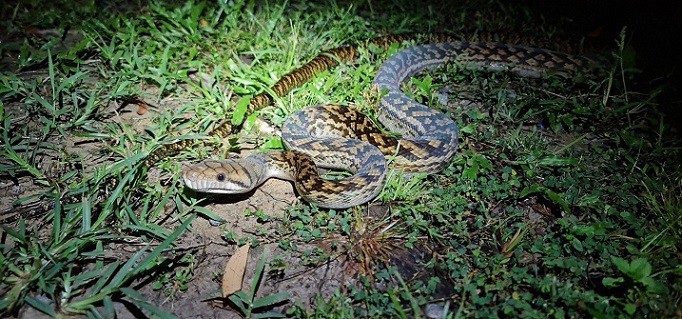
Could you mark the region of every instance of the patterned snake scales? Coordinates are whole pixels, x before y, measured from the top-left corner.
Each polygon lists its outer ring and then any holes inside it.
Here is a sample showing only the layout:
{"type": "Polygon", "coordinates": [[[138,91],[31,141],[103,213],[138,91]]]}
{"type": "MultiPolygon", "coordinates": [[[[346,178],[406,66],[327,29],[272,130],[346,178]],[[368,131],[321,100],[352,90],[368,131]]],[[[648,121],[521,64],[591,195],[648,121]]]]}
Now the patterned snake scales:
{"type": "MultiPolygon", "coordinates": [[[[405,95],[400,89],[402,82],[419,71],[454,61],[459,61],[472,68],[490,70],[507,70],[526,77],[539,77],[549,73],[576,74],[591,66],[596,61],[583,56],[566,54],[548,50],[489,42],[473,42],[455,41],[445,36],[425,40],[434,43],[412,46],[393,55],[380,68],[372,85],[382,94],[378,109],[378,120],[390,131],[400,134],[401,138],[392,137],[377,129],[369,118],[353,109],[337,105],[317,105],[296,112],[283,123],[282,139],[288,151],[262,151],[241,159],[207,160],[186,169],[183,178],[186,186],[200,192],[230,194],[249,192],[271,177],[294,181],[296,190],[305,200],[327,208],[345,208],[362,204],[374,198],[382,189],[386,178],[387,158],[392,158],[394,167],[405,172],[437,172],[448,166],[458,147],[458,131],[455,122],[447,115],[422,105],[405,95]],[[338,180],[329,180],[320,176],[317,167],[349,171],[352,176],[338,180]]],[[[352,60],[357,54],[357,45],[327,51],[300,68],[286,75],[272,89],[279,97],[309,79],[320,71],[335,66],[339,60],[352,60]]],[[[373,43],[383,45],[415,37],[398,35],[373,39],[373,43]]],[[[262,94],[252,98],[250,111],[271,102],[271,96],[262,94]]],[[[211,135],[226,136],[232,129],[227,123],[214,131],[211,135]]],[[[183,148],[187,145],[171,145],[165,151],[183,148]]]]}

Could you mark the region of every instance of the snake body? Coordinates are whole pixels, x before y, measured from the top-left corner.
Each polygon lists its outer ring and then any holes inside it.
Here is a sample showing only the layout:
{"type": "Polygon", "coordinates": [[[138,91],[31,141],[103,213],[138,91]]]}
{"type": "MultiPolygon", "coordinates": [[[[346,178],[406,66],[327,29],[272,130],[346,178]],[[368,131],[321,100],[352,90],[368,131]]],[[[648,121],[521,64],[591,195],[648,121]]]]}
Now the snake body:
{"type": "MultiPolygon", "coordinates": [[[[295,112],[282,126],[282,138],[288,151],[269,151],[256,153],[243,159],[207,160],[185,170],[183,178],[187,187],[202,192],[231,194],[249,192],[271,177],[294,181],[298,193],[306,200],[328,208],[346,208],[364,203],[375,197],[381,190],[385,181],[387,168],[386,157],[392,158],[394,167],[405,172],[437,172],[447,167],[455,154],[458,143],[458,131],[455,122],[447,115],[422,105],[405,95],[399,88],[402,83],[417,72],[453,61],[459,61],[471,68],[493,70],[506,70],[528,77],[539,77],[549,73],[575,74],[591,67],[596,61],[586,57],[535,48],[489,42],[449,41],[412,46],[393,55],[380,68],[372,85],[382,94],[378,110],[378,119],[388,130],[400,134],[401,138],[392,137],[377,129],[368,118],[358,111],[338,105],[318,105],[295,112]],[[352,176],[338,180],[331,180],[320,177],[317,167],[349,171],[352,176]]],[[[327,65],[318,66],[315,59],[301,68],[327,68],[327,65]]],[[[292,71],[294,81],[298,73],[292,71]]]]}

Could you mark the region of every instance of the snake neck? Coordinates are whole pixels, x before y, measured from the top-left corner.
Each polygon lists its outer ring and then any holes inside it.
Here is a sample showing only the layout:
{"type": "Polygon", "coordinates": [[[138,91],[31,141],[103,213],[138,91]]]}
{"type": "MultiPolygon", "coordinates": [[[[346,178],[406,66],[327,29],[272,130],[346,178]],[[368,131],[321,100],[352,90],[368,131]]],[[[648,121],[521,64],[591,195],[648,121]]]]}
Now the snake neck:
{"type": "Polygon", "coordinates": [[[263,175],[258,177],[260,183],[261,183],[270,178],[275,178],[292,181],[295,181],[297,177],[305,167],[300,167],[307,162],[313,162],[307,155],[302,155],[299,162],[296,152],[286,151],[262,151],[251,155],[248,158],[255,160],[263,166],[263,175]]]}
{"type": "Polygon", "coordinates": [[[266,151],[257,153],[249,157],[255,157],[267,165],[263,179],[276,178],[293,181],[297,191],[306,201],[314,203],[323,208],[342,209],[362,204],[373,198],[381,191],[381,187],[367,188],[366,185],[383,185],[385,178],[385,160],[380,152],[377,150],[364,160],[368,163],[360,165],[360,171],[352,172],[353,168],[345,168],[355,175],[339,180],[324,179],[320,174],[314,160],[310,155],[296,151],[266,151]]]}

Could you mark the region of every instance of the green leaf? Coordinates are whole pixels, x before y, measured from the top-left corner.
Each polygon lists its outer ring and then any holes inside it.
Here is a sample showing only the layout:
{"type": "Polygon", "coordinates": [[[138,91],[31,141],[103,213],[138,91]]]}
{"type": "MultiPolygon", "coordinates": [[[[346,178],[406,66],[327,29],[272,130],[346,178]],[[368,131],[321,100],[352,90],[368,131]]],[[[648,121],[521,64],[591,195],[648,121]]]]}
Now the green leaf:
{"type": "Polygon", "coordinates": [[[539,191],[540,187],[539,185],[533,185],[523,188],[519,194],[519,197],[525,197],[530,194],[535,193],[539,191]]]}
{"type": "Polygon", "coordinates": [[[263,144],[262,148],[265,149],[270,149],[279,150],[283,149],[283,146],[281,138],[277,137],[268,137],[266,142],[264,143],[263,144]]]}
{"type": "Polygon", "coordinates": [[[81,205],[82,207],[82,219],[80,231],[80,234],[84,234],[90,230],[91,222],[91,209],[90,202],[87,200],[83,200],[81,205]]]}
{"type": "Polygon", "coordinates": [[[631,303],[629,303],[625,305],[624,309],[629,315],[633,315],[636,311],[637,309],[636,305],[631,303]]]}
{"type": "Polygon", "coordinates": [[[470,124],[459,128],[459,130],[460,134],[465,135],[469,135],[473,134],[476,130],[477,125],[475,124],[470,124]]]}
{"type": "Polygon", "coordinates": [[[630,265],[626,260],[619,257],[612,256],[611,259],[614,264],[622,273],[627,274],[629,273],[630,269],[630,265]]]}
{"type": "Polygon", "coordinates": [[[577,164],[576,160],[572,158],[564,158],[554,155],[551,155],[540,158],[537,162],[538,165],[549,166],[573,166],[577,164]]]}
{"type": "Polygon", "coordinates": [[[264,250],[256,270],[252,283],[251,292],[249,298],[249,300],[253,300],[255,296],[257,290],[260,283],[265,266],[265,252],[264,250]]]}
{"type": "Polygon", "coordinates": [[[272,306],[277,304],[289,298],[290,294],[288,291],[286,292],[282,292],[266,296],[258,299],[254,301],[252,305],[254,310],[263,307],[272,306]]]}
{"type": "Polygon", "coordinates": [[[42,301],[37,298],[29,296],[27,296],[25,300],[28,304],[37,310],[50,316],[55,317],[56,315],[55,309],[50,305],[49,304],[42,301]]]}
{"type": "Polygon", "coordinates": [[[237,104],[236,103],[235,109],[232,115],[231,123],[236,126],[240,125],[243,121],[246,114],[248,110],[248,106],[250,102],[252,97],[250,96],[245,96],[240,99],[237,104]]]}
{"type": "Polygon", "coordinates": [[[139,308],[147,311],[154,315],[160,318],[167,319],[174,319],[178,317],[170,313],[164,311],[147,302],[145,298],[140,293],[133,289],[128,287],[124,287],[119,290],[123,293],[139,308]]]}
{"type": "Polygon", "coordinates": [[[641,281],[647,289],[647,292],[653,294],[659,295],[663,295],[668,293],[668,288],[662,283],[653,279],[652,277],[646,277],[641,280],[641,281]]]}
{"type": "Polygon", "coordinates": [[[469,179],[471,180],[475,180],[477,176],[479,169],[479,162],[474,160],[475,159],[471,159],[467,160],[468,167],[466,167],[463,171],[463,175],[469,179]]]}
{"type": "Polygon", "coordinates": [[[630,269],[632,278],[636,280],[640,281],[646,277],[648,277],[651,275],[652,267],[650,263],[648,262],[646,258],[638,258],[630,263],[630,269]]]}
{"type": "Polygon", "coordinates": [[[423,81],[418,80],[420,79],[414,78],[412,79],[413,83],[419,88],[423,95],[427,95],[428,97],[431,88],[433,80],[431,76],[427,74],[424,78],[423,81]]]}
{"type": "Polygon", "coordinates": [[[228,299],[239,309],[242,314],[246,314],[247,313],[247,309],[246,307],[248,302],[248,298],[243,292],[239,291],[238,291],[229,296],[228,299]]]}
{"type": "Polygon", "coordinates": [[[612,261],[621,272],[625,274],[632,279],[637,281],[641,281],[646,278],[650,276],[652,271],[652,267],[646,258],[638,258],[629,263],[627,260],[617,257],[612,257],[612,261]]]}
{"type": "Polygon", "coordinates": [[[254,318],[286,318],[287,316],[283,314],[274,312],[264,312],[266,313],[262,313],[256,314],[252,317],[254,318]]]}
{"type": "Polygon", "coordinates": [[[226,221],[225,220],[219,216],[215,214],[209,210],[203,207],[199,206],[194,206],[192,209],[194,210],[200,215],[208,219],[217,221],[222,223],[226,221]]]}
{"type": "Polygon", "coordinates": [[[124,284],[127,279],[131,277],[133,272],[135,272],[135,269],[139,269],[138,261],[147,251],[147,247],[143,247],[138,251],[124,264],[120,267],[109,283],[106,287],[110,289],[111,288],[117,288],[124,284]]]}
{"type": "Polygon", "coordinates": [[[95,294],[99,293],[106,284],[106,283],[110,281],[111,277],[118,267],[119,267],[120,263],[119,261],[115,261],[110,264],[107,267],[102,273],[101,271],[100,277],[95,284],[92,289],[92,292],[95,294]]]}
{"type": "Polygon", "coordinates": [[[114,304],[111,298],[112,297],[105,297],[103,300],[103,305],[104,317],[107,318],[115,318],[116,316],[116,312],[114,306],[114,304]]]}
{"type": "Polygon", "coordinates": [[[122,293],[123,293],[127,296],[135,300],[143,300],[145,299],[144,296],[135,290],[131,288],[124,287],[120,289],[122,293]]]}
{"type": "Polygon", "coordinates": [[[257,119],[259,118],[260,114],[258,111],[255,111],[250,114],[247,117],[242,127],[245,132],[251,132],[251,130],[254,126],[257,119]]]}
{"type": "Polygon", "coordinates": [[[153,263],[160,254],[170,247],[175,240],[187,229],[196,216],[197,215],[190,215],[190,217],[185,220],[179,227],[151,252],[144,259],[140,261],[138,267],[134,269],[131,275],[135,275],[153,267],[154,263],[153,263]]]}
{"type": "Polygon", "coordinates": [[[583,251],[583,247],[582,243],[579,239],[574,237],[571,241],[572,246],[578,251],[581,252],[583,251]]]}
{"type": "Polygon", "coordinates": [[[617,287],[622,283],[624,282],[624,278],[622,277],[614,278],[608,277],[606,277],[602,279],[602,284],[607,287],[617,287]]]}
{"type": "Polygon", "coordinates": [[[568,203],[564,200],[563,196],[543,186],[537,185],[532,185],[525,188],[520,192],[520,197],[525,197],[530,194],[535,193],[539,193],[543,195],[547,198],[562,206],[565,212],[570,212],[568,203]]]}
{"type": "Polygon", "coordinates": [[[484,156],[480,154],[475,154],[472,158],[472,160],[476,162],[479,166],[485,169],[491,169],[492,167],[492,162],[484,156]]]}

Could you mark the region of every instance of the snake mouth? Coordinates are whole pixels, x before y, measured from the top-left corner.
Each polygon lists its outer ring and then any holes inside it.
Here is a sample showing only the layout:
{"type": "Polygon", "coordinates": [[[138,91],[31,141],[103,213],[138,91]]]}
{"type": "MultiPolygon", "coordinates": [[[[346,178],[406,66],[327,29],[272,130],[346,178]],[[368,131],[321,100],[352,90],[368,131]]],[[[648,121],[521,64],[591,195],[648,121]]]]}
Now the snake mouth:
{"type": "Polygon", "coordinates": [[[243,193],[247,191],[242,188],[238,187],[232,183],[222,183],[218,186],[215,182],[211,182],[204,180],[192,180],[187,178],[183,178],[185,186],[186,187],[193,190],[197,192],[217,194],[236,194],[243,193]]]}
{"type": "Polygon", "coordinates": [[[221,181],[219,182],[212,179],[210,180],[205,177],[202,173],[190,170],[183,172],[183,181],[186,187],[197,192],[216,194],[238,194],[248,192],[249,189],[237,183],[229,181],[221,181]]]}

